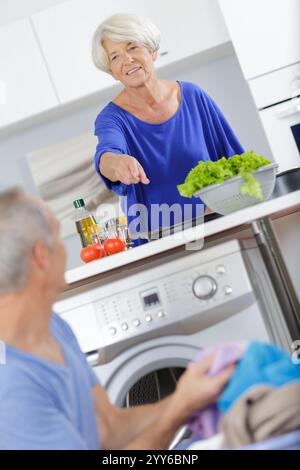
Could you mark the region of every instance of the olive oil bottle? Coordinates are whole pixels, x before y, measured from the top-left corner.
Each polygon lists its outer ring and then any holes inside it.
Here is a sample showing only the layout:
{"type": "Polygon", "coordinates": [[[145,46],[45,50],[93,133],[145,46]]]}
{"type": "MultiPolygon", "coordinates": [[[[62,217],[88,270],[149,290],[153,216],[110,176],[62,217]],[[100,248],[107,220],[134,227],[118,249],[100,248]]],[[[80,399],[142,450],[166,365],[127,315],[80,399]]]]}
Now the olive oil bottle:
{"type": "Polygon", "coordinates": [[[72,202],[75,208],[75,222],[76,228],[81,240],[82,247],[85,247],[94,243],[95,243],[93,234],[97,232],[98,228],[97,222],[93,214],[86,210],[84,200],[82,199],[78,199],[72,202]]]}

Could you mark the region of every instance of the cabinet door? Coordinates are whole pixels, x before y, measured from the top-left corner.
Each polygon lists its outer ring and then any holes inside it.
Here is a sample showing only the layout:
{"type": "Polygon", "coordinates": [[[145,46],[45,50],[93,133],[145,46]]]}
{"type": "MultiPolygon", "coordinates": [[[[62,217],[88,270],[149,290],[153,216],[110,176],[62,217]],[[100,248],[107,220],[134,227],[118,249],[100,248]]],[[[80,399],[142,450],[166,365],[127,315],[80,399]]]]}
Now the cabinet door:
{"type": "Polygon", "coordinates": [[[160,28],[162,35],[162,42],[158,59],[156,64],[157,68],[191,55],[217,46],[229,40],[228,34],[217,0],[186,0],[182,2],[178,0],[112,0],[108,2],[96,0],[72,0],[34,15],[32,19],[60,99],[64,103],[77,99],[111,86],[116,83],[111,76],[96,69],[92,62],[91,55],[91,41],[93,33],[99,23],[109,15],[119,12],[135,13],[147,16],[160,28]]]}
{"type": "Polygon", "coordinates": [[[124,11],[131,13],[142,12],[143,1],[133,0],[115,0],[108,2],[97,0],[72,0],[34,15],[32,19],[58,93],[61,102],[66,103],[114,85],[116,81],[108,74],[100,71],[93,65],[91,53],[92,37],[96,28],[104,19],[113,14],[124,11]]]}
{"type": "Polygon", "coordinates": [[[243,71],[246,78],[250,79],[299,61],[300,59],[300,4],[299,0],[219,0],[222,11],[235,49],[243,71]]]}
{"type": "Polygon", "coordinates": [[[2,94],[0,106],[0,127],[4,127],[11,124],[56,106],[58,102],[47,71],[46,66],[41,53],[29,20],[24,19],[0,28],[0,81],[2,84],[2,94]]]}
{"type": "Polygon", "coordinates": [[[162,35],[161,53],[168,52],[168,54],[161,57],[158,61],[158,65],[162,65],[182,59],[214,48],[230,41],[229,35],[220,9],[217,0],[186,0],[182,1],[166,0],[153,0],[150,2],[145,2],[145,14],[160,28],[162,35]]]}

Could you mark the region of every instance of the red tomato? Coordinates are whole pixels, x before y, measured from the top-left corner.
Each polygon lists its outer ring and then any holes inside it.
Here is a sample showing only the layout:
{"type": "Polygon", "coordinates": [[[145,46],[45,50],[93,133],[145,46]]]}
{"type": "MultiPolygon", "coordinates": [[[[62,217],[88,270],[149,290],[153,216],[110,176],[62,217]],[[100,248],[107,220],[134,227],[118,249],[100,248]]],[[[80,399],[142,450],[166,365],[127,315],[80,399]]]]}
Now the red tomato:
{"type": "Polygon", "coordinates": [[[102,245],[100,244],[94,244],[86,247],[81,250],[80,256],[82,260],[86,263],[93,261],[93,260],[101,258],[105,256],[105,251],[102,245]]]}
{"type": "Polygon", "coordinates": [[[111,255],[125,250],[125,243],[122,239],[118,238],[116,238],[106,239],[103,245],[106,252],[106,253],[111,255]]]}
{"type": "Polygon", "coordinates": [[[98,250],[99,256],[97,257],[101,258],[106,256],[106,253],[104,248],[102,244],[100,243],[95,245],[98,247],[98,250]]]}

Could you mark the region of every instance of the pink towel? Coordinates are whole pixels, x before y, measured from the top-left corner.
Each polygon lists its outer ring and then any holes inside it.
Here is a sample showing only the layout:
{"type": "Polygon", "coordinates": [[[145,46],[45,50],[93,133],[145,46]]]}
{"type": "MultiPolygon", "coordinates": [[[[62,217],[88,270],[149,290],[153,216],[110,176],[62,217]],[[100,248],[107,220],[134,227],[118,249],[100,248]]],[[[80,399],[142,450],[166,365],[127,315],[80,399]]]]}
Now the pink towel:
{"type": "MultiPolygon", "coordinates": [[[[212,353],[215,353],[214,361],[208,373],[211,376],[216,375],[229,366],[237,362],[242,356],[249,342],[241,341],[239,342],[230,343],[216,347],[207,348],[196,357],[194,362],[199,362],[204,358],[212,353]]],[[[197,412],[193,415],[188,424],[193,436],[197,435],[201,439],[206,439],[211,437],[218,432],[218,424],[220,417],[220,412],[215,404],[209,406],[203,410],[197,412]]]]}

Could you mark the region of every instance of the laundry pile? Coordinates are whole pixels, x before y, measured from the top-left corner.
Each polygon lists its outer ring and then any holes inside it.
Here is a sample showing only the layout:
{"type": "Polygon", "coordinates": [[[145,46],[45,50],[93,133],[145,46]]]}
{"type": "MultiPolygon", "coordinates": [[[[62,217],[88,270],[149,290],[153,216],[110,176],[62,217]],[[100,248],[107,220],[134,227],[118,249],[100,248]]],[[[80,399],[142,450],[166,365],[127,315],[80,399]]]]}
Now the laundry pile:
{"type": "Polygon", "coordinates": [[[236,363],[236,368],[231,378],[216,404],[198,412],[191,419],[188,425],[192,433],[189,449],[205,449],[238,448],[291,433],[299,429],[299,446],[300,444],[300,364],[294,364],[287,353],[272,345],[258,342],[245,343],[241,342],[224,345],[217,348],[210,348],[199,354],[195,361],[199,361],[214,351],[214,361],[208,373],[213,376],[220,372],[231,364],[236,363]]]}

